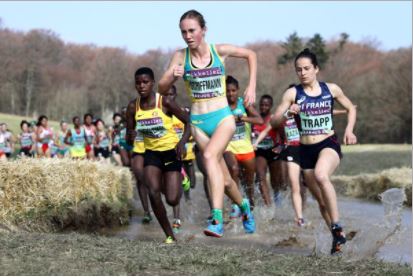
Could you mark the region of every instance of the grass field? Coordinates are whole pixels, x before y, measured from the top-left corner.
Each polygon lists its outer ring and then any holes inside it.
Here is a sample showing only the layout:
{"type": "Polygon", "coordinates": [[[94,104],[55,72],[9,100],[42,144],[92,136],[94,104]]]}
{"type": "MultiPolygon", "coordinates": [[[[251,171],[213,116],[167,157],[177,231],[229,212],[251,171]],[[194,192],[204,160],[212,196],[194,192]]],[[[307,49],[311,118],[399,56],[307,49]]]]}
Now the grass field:
{"type": "Polygon", "coordinates": [[[225,247],[208,247],[208,245],[181,242],[175,245],[165,245],[158,242],[131,240],[73,233],[69,234],[36,234],[14,233],[0,233],[0,275],[7,275],[309,275],[374,275],[411,276],[412,270],[410,266],[391,263],[386,263],[371,259],[354,261],[347,261],[343,258],[326,256],[303,256],[278,254],[256,249],[244,250],[225,247]]]}
{"type": "Polygon", "coordinates": [[[377,173],[383,170],[391,168],[407,167],[412,168],[412,145],[408,144],[365,144],[367,145],[342,146],[343,158],[338,168],[333,175],[354,175],[372,173],[377,173]]]}
{"type": "Polygon", "coordinates": [[[412,151],[412,145],[410,144],[358,144],[356,145],[343,145],[342,148],[343,153],[351,153],[370,152],[380,152],[405,151],[412,151]]]}

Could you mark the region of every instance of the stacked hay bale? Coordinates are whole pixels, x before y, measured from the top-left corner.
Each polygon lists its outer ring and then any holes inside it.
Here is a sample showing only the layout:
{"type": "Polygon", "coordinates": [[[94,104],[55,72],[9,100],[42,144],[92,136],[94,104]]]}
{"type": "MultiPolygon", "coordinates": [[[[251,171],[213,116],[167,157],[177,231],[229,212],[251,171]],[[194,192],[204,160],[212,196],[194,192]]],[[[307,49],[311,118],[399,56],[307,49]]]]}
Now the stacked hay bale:
{"type": "Polygon", "coordinates": [[[0,223],[3,228],[48,231],[63,229],[70,227],[77,228],[96,228],[119,223],[122,224],[127,222],[130,203],[133,197],[132,178],[129,169],[101,163],[84,160],[58,159],[36,159],[25,158],[12,161],[0,163],[0,223]]]}
{"type": "Polygon", "coordinates": [[[395,168],[389,169],[373,174],[363,174],[352,176],[333,176],[332,180],[336,187],[338,192],[347,196],[374,200],[378,200],[378,195],[390,188],[404,188],[406,196],[406,205],[411,206],[412,204],[412,168],[395,168]]]}

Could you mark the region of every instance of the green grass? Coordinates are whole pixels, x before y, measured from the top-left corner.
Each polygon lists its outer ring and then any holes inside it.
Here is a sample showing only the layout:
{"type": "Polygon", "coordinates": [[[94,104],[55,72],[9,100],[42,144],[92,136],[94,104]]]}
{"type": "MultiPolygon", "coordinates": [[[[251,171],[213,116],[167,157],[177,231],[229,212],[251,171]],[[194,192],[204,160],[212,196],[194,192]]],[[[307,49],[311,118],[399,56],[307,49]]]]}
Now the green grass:
{"type": "Polygon", "coordinates": [[[372,259],[348,261],[341,257],[319,256],[304,256],[277,254],[262,250],[254,249],[235,249],[220,247],[211,247],[207,245],[194,242],[181,242],[175,245],[165,245],[161,243],[152,241],[141,241],[91,235],[83,235],[75,233],[64,234],[8,233],[2,232],[0,236],[0,275],[7,275],[384,275],[411,276],[412,271],[411,266],[382,262],[372,259]]]}
{"type": "Polygon", "coordinates": [[[412,151],[412,145],[410,144],[359,144],[355,145],[342,145],[342,149],[343,153],[362,152],[370,152],[375,151],[382,152],[403,151],[412,151]]]}
{"type": "Polygon", "coordinates": [[[375,145],[371,144],[365,145],[343,146],[343,158],[338,168],[333,175],[353,175],[373,173],[377,173],[383,170],[391,168],[408,167],[412,168],[412,146],[407,144],[379,144],[375,145]]]}

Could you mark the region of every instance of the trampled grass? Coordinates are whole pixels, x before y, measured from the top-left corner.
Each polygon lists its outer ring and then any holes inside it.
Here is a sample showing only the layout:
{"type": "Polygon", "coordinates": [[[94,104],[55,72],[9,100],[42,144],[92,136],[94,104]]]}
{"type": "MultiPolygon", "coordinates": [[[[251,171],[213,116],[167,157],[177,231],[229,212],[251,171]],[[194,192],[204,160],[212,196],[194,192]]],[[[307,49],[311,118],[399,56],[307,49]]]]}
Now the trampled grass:
{"type": "Polygon", "coordinates": [[[62,234],[4,233],[0,233],[0,275],[7,275],[308,275],[371,275],[411,276],[412,271],[411,266],[383,262],[372,259],[348,261],[341,257],[319,256],[305,256],[277,254],[257,249],[233,249],[225,247],[209,247],[203,244],[181,242],[175,245],[165,245],[158,242],[131,240],[91,235],[81,235],[76,233],[62,234]]]}

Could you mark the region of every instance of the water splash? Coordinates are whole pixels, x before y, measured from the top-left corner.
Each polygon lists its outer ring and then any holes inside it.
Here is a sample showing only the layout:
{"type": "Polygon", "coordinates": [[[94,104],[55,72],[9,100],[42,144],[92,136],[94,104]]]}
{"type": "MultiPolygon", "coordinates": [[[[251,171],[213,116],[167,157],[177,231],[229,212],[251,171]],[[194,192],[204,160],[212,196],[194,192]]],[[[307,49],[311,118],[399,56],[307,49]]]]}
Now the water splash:
{"type": "MultiPolygon", "coordinates": [[[[229,222],[229,215],[231,202],[226,196],[224,205],[225,233],[224,238],[218,240],[205,237],[202,232],[206,225],[209,209],[202,186],[198,185],[191,193],[191,201],[181,200],[181,217],[183,225],[182,231],[178,235],[178,240],[200,243],[226,245],[231,247],[268,249],[277,253],[294,253],[304,255],[315,254],[330,255],[332,236],[319,211],[317,202],[309,194],[304,211],[306,225],[300,228],[296,225],[289,190],[283,191],[283,205],[279,207],[272,206],[268,207],[263,204],[260,193],[255,194],[256,205],[254,211],[257,228],[256,234],[252,235],[245,234],[240,217],[229,222]]],[[[376,257],[397,262],[403,260],[411,259],[411,250],[406,249],[406,244],[411,244],[411,239],[405,237],[411,236],[411,223],[406,223],[406,217],[411,212],[402,209],[402,203],[405,198],[404,191],[392,189],[381,194],[382,205],[350,198],[340,198],[338,202],[342,223],[348,238],[351,232],[357,235],[345,245],[343,251],[343,257],[347,260],[356,260],[371,257],[376,257]],[[403,212],[405,217],[400,217],[403,212]]],[[[164,235],[156,219],[150,224],[145,226],[140,223],[142,212],[137,212],[130,226],[117,230],[114,234],[132,239],[139,239],[162,240],[164,235]]],[[[172,217],[172,208],[166,205],[168,215],[172,217]]],[[[140,210],[140,202],[137,198],[136,206],[140,210]]]]}
{"type": "Polygon", "coordinates": [[[404,189],[398,188],[393,188],[388,190],[378,195],[378,196],[384,207],[385,217],[385,223],[387,228],[392,229],[398,228],[401,226],[402,216],[403,203],[406,201],[406,197],[404,189]]]}
{"type": "MultiPolygon", "coordinates": [[[[403,203],[406,199],[404,189],[392,188],[380,194],[379,197],[383,205],[384,213],[384,217],[383,217],[375,223],[367,226],[359,231],[357,237],[352,242],[345,252],[345,256],[350,260],[356,260],[361,258],[374,257],[378,254],[380,250],[384,245],[392,242],[394,243],[402,240],[402,236],[400,234],[402,230],[402,225],[403,203]]],[[[400,255],[400,260],[402,259],[402,255],[400,255]]]]}

